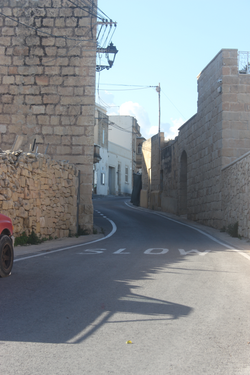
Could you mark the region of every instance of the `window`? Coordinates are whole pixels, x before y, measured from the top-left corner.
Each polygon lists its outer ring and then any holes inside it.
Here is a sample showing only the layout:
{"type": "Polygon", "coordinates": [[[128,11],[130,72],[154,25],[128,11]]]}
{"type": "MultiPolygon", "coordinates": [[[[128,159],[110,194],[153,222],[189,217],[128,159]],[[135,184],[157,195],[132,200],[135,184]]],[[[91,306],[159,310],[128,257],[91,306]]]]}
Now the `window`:
{"type": "Polygon", "coordinates": [[[102,142],[104,145],[105,141],[105,130],[103,127],[103,130],[102,139],[103,137],[102,142]]]}
{"type": "Polygon", "coordinates": [[[142,146],[140,143],[138,146],[138,151],[137,149],[138,154],[142,154],[142,146]]]}
{"type": "Polygon", "coordinates": [[[128,183],[128,170],[129,170],[128,166],[125,166],[125,183],[128,183]]]}
{"type": "Polygon", "coordinates": [[[101,173],[101,185],[105,185],[105,174],[103,173],[101,173]]]}

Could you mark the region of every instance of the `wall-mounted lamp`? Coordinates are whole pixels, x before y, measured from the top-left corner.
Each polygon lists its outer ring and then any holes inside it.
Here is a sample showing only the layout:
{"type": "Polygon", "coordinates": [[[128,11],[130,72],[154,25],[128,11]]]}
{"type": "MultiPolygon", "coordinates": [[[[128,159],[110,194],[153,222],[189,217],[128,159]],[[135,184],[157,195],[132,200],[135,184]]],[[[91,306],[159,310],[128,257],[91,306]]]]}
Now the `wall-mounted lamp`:
{"type": "Polygon", "coordinates": [[[109,70],[113,65],[115,60],[116,55],[118,52],[117,48],[114,46],[112,42],[111,42],[107,48],[97,48],[97,53],[105,53],[106,58],[108,62],[108,65],[96,65],[96,71],[99,72],[105,69],[109,70]]]}

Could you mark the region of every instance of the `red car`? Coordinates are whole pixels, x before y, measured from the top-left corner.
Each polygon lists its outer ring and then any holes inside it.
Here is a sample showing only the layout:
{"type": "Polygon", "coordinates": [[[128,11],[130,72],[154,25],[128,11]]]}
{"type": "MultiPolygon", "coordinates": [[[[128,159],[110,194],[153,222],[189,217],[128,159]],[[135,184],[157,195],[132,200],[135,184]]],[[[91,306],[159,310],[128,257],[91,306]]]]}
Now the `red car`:
{"type": "Polygon", "coordinates": [[[0,277],[5,277],[10,275],[13,264],[14,256],[14,244],[13,227],[12,222],[10,218],[2,214],[0,214],[0,277]]]}

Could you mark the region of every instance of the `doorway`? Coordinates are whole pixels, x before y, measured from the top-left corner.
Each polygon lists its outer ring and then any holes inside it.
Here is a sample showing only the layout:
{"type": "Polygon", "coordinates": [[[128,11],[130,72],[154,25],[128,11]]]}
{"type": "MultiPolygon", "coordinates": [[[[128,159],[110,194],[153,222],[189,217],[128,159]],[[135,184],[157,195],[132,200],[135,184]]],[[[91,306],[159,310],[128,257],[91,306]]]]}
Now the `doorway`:
{"type": "Polygon", "coordinates": [[[109,194],[114,195],[115,195],[115,168],[113,167],[109,167],[109,194]]]}
{"type": "Polygon", "coordinates": [[[181,156],[180,163],[180,215],[186,215],[187,213],[187,156],[186,151],[183,151],[181,156]]]}

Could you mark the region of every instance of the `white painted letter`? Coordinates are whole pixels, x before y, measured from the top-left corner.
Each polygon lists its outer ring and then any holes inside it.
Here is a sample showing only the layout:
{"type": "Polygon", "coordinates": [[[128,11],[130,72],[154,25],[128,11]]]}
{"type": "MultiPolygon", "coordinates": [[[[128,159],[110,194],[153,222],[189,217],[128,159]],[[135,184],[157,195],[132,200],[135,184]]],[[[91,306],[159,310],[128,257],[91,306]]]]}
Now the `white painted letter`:
{"type": "Polygon", "coordinates": [[[130,252],[122,252],[127,249],[125,248],[121,249],[120,249],[113,253],[114,254],[122,254],[120,253],[125,254],[130,254],[130,252]]]}
{"type": "Polygon", "coordinates": [[[151,249],[147,249],[144,253],[144,254],[159,255],[166,254],[169,250],[170,249],[158,248],[149,248],[151,249]],[[152,252],[155,250],[160,250],[160,252],[152,252]]]}
{"type": "Polygon", "coordinates": [[[189,250],[191,251],[186,251],[183,249],[178,249],[180,253],[180,255],[184,255],[183,256],[187,255],[191,253],[195,253],[200,255],[204,255],[203,256],[207,254],[207,253],[211,251],[212,250],[207,250],[203,252],[201,252],[195,249],[189,250]]]}
{"type": "Polygon", "coordinates": [[[99,254],[103,253],[106,249],[87,249],[83,251],[85,252],[80,254],[87,254],[85,253],[90,254],[99,254]]]}

